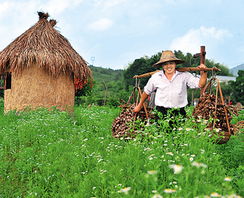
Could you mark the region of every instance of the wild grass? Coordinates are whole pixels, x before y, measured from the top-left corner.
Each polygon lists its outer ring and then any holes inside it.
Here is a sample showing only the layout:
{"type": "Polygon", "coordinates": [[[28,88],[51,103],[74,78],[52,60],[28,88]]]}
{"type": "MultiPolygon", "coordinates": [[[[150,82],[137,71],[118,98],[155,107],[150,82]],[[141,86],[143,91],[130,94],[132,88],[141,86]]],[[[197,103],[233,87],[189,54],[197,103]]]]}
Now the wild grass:
{"type": "Polygon", "coordinates": [[[154,124],[148,125],[142,135],[132,140],[123,140],[111,138],[111,125],[113,120],[121,111],[117,108],[92,106],[90,107],[76,107],[73,116],[57,110],[49,111],[42,109],[18,114],[11,112],[5,115],[1,111],[0,124],[0,197],[103,197],[136,197],[202,197],[206,196],[217,197],[235,197],[244,195],[243,189],[243,143],[240,139],[243,135],[235,136],[225,145],[214,144],[209,138],[204,121],[196,121],[190,118],[171,133],[163,132],[164,126],[159,127],[154,124]]]}

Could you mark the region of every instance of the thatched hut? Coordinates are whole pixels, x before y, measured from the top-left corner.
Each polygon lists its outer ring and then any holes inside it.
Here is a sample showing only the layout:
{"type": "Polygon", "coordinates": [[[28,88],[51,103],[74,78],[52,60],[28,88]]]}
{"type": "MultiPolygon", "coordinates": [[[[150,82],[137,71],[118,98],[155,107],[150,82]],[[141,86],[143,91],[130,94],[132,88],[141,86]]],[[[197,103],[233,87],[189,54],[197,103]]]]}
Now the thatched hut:
{"type": "Polygon", "coordinates": [[[74,98],[75,94],[74,83],[74,78],[77,78],[84,82],[91,76],[91,72],[85,61],[72,47],[68,40],[57,31],[54,27],[57,24],[55,20],[48,20],[48,14],[46,13],[38,12],[39,17],[39,21],[33,26],[17,38],[4,49],[0,53],[0,74],[4,75],[5,80],[4,91],[4,108],[5,112],[11,110],[22,110],[26,108],[49,107],[55,106],[60,109],[65,110],[72,110],[74,105],[74,98]]]}

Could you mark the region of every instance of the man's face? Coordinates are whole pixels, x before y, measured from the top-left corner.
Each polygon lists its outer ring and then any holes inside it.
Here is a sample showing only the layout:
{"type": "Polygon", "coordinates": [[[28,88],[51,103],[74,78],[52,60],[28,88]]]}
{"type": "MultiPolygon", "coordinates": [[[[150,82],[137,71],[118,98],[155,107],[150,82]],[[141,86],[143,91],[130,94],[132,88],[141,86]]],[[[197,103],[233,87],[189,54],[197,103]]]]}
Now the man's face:
{"type": "Polygon", "coordinates": [[[175,73],[176,63],[173,61],[169,61],[163,64],[163,70],[164,70],[166,74],[171,74],[175,73]]]}

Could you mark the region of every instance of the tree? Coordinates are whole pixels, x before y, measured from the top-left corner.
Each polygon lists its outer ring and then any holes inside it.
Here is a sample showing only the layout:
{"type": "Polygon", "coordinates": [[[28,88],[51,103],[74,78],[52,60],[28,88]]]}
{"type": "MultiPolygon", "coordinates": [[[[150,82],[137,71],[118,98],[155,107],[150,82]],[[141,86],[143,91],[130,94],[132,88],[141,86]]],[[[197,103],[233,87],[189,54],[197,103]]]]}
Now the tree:
{"type": "MultiPolygon", "coordinates": [[[[129,86],[133,86],[135,83],[135,79],[133,79],[134,74],[135,75],[139,75],[145,73],[150,72],[155,70],[156,69],[151,66],[158,61],[160,57],[160,54],[156,55],[155,55],[150,58],[146,57],[142,57],[138,59],[137,59],[131,64],[128,67],[125,71],[124,73],[124,77],[127,91],[129,87],[129,86]]],[[[144,87],[149,78],[143,78],[141,80],[140,79],[142,87],[143,85],[144,87]]]]}
{"type": "Polygon", "coordinates": [[[236,81],[231,81],[230,84],[232,91],[231,99],[236,103],[237,102],[241,102],[239,103],[244,104],[244,70],[239,70],[238,74],[238,78],[237,76],[236,81]]]}

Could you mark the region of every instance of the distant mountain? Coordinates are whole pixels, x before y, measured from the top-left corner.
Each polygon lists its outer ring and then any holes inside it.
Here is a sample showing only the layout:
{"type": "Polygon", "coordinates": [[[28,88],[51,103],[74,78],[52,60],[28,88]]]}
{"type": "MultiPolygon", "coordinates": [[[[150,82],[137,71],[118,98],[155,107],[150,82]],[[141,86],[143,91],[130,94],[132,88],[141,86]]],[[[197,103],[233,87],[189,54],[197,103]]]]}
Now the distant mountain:
{"type": "Polygon", "coordinates": [[[238,71],[240,70],[244,70],[244,64],[240,64],[242,65],[239,65],[235,67],[230,69],[230,74],[231,72],[234,76],[238,76],[238,71]]]}

